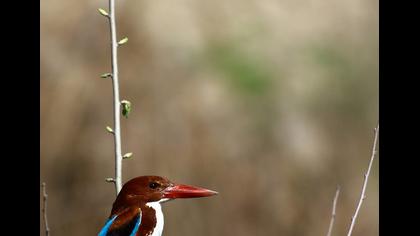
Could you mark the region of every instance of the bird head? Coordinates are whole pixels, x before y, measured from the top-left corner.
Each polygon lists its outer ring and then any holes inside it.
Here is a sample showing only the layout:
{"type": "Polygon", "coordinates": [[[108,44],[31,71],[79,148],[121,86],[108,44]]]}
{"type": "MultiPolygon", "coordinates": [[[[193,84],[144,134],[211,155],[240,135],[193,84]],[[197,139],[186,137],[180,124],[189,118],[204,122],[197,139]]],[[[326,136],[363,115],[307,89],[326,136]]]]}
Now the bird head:
{"type": "Polygon", "coordinates": [[[191,198],[206,197],[216,195],[217,192],[203,188],[182,184],[177,184],[172,182],[166,178],[158,176],[141,176],[133,179],[124,184],[113,206],[113,212],[122,207],[128,205],[149,203],[150,202],[160,202],[160,203],[179,198],[191,198]]]}

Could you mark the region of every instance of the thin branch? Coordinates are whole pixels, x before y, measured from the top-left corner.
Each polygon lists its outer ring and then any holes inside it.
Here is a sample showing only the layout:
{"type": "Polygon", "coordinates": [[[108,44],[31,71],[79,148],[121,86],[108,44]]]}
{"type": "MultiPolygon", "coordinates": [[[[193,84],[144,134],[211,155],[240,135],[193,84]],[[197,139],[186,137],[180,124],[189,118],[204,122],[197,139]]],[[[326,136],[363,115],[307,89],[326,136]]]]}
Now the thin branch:
{"type": "Polygon", "coordinates": [[[340,186],[337,186],[336,192],[335,195],[333,202],[333,206],[331,216],[329,227],[328,231],[327,236],[331,236],[334,223],[334,222],[336,215],[336,206],[340,191],[340,186]]]}
{"type": "Polygon", "coordinates": [[[377,126],[374,130],[374,141],[372,149],[372,153],[370,161],[367,172],[364,176],[364,181],[359,201],[357,207],[353,216],[351,219],[351,223],[347,236],[351,236],[357,217],[359,212],[363,201],[366,197],[365,193],[368,181],[369,176],[371,169],[373,161],[376,155],[376,149],[378,137],[379,127],[379,122],[377,126]]]}
{"type": "Polygon", "coordinates": [[[118,70],[118,66],[117,53],[118,47],[116,27],[115,8],[115,0],[109,0],[109,20],[111,40],[111,46],[112,68],[113,96],[114,114],[114,133],[115,155],[115,176],[114,181],[116,193],[117,196],[121,189],[122,175],[122,163],[121,144],[120,121],[120,102],[119,91],[118,70]]]}
{"type": "Polygon", "coordinates": [[[46,236],[49,236],[50,234],[50,230],[48,225],[47,210],[47,203],[48,195],[46,193],[46,185],[43,181],[42,185],[43,195],[43,207],[42,209],[44,221],[45,227],[45,232],[46,236]]]}

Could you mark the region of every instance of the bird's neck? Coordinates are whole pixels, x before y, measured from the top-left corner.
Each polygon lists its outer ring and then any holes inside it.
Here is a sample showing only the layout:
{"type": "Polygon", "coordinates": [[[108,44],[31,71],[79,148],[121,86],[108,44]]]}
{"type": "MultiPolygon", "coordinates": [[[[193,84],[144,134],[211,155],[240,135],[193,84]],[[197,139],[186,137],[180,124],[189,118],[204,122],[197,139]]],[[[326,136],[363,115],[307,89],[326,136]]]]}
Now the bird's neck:
{"type": "Polygon", "coordinates": [[[146,203],[146,207],[147,206],[153,209],[155,212],[156,225],[155,226],[153,232],[150,236],[161,236],[163,231],[164,222],[164,218],[160,201],[156,201],[158,202],[152,202],[146,203]]]}

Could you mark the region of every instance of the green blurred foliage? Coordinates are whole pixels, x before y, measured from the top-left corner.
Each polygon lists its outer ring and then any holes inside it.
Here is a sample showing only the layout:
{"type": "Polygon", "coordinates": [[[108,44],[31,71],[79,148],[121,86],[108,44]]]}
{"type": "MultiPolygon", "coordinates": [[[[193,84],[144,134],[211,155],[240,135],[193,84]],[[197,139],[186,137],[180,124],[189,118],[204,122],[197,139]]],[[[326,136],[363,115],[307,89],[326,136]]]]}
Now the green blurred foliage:
{"type": "Polygon", "coordinates": [[[262,64],[245,55],[241,54],[240,50],[236,49],[233,41],[231,45],[223,45],[210,47],[207,57],[208,59],[208,63],[223,74],[223,77],[235,92],[239,92],[240,95],[247,97],[252,96],[252,97],[257,96],[257,100],[260,97],[265,95],[270,88],[271,83],[273,79],[266,68],[264,68],[262,64]]]}

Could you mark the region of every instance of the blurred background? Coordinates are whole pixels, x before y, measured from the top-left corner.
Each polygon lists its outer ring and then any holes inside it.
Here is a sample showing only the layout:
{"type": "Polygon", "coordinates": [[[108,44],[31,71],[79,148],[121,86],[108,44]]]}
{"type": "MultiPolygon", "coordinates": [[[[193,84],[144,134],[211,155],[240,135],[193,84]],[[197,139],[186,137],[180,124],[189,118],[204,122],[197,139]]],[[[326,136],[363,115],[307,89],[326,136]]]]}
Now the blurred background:
{"type": "MultiPolygon", "coordinates": [[[[133,158],[123,161],[123,182],[140,175],[163,175],[176,182],[201,186],[218,191],[219,195],[213,198],[172,201],[164,205],[165,219],[164,235],[175,236],[280,235],[293,236],[326,234],[337,184],[341,186],[333,235],[343,235],[347,230],[358,200],[371,152],[374,128],[378,119],[378,0],[229,0],[198,1],[190,0],[117,0],[117,38],[129,37],[128,43],[119,48],[120,98],[132,101],[133,109],[128,120],[122,117],[122,153],[133,152],[133,158]]],[[[104,128],[113,124],[112,81],[98,76],[111,70],[108,21],[98,13],[97,8],[108,9],[108,0],[80,0],[64,1],[42,0],[41,5],[41,88],[41,180],[47,182],[49,223],[52,235],[96,235],[109,215],[115,196],[114,185],[104,182],[105,178],[114,176],[114,153],[113,138],[104,128]]],[[[378,235],[378,159],[376,159],[370,177],[367,192],[353,235],[378,235]]],[[[41,235],[44,229],[40,221],[41,235]]]]}

